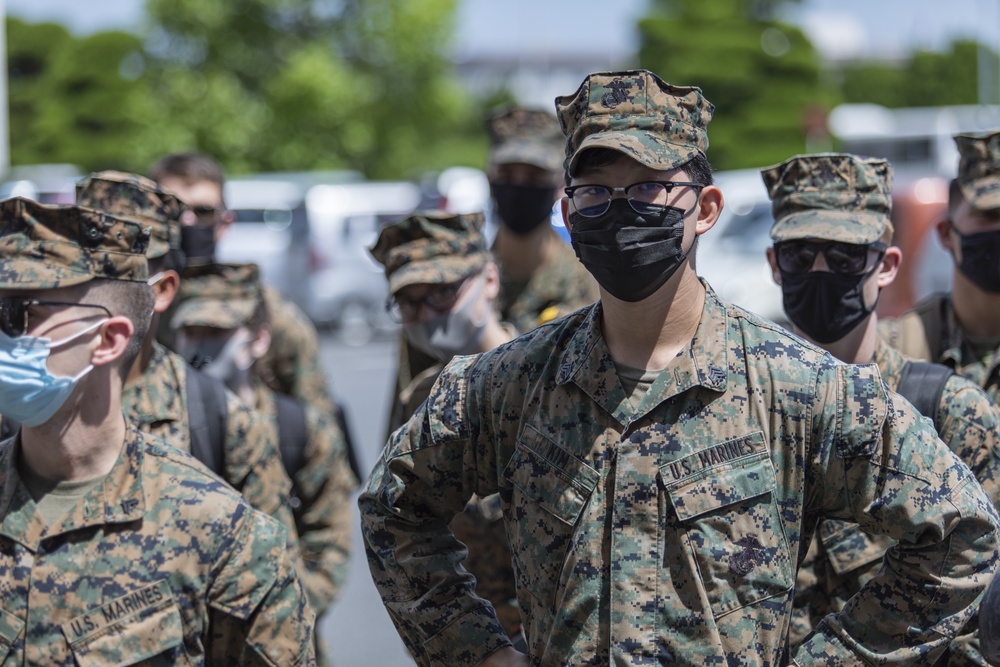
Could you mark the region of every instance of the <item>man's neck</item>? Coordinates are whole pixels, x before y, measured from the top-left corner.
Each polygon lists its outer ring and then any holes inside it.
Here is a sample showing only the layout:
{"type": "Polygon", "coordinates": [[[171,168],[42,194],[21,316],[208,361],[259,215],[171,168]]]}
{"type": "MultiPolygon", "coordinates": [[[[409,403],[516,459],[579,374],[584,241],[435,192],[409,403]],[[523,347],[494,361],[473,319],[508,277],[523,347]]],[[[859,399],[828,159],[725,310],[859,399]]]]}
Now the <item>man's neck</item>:
{"type": "Polygon", "coordinates": [[[126,426],[121,407],[120,389],[116,388],[111,395],[101,395],[96,383],[78,386],[65,405],[48,422],[36,427],[21,427],[21,464],[29,467],[38,477],[53,481],[81,481],[107,475],[117,460],[125,442],[126,426]]]}
{"type": "Polygon", "coordinates": [[[526,235],[516,234],[502,225],[498,229],[493,249],[495,255],[504,275],[515,280],[527,280],[549,257],[553,250],[552,244],[555,239],[550,226],[544,223],[526,235]]]}
{"type": "Polygon", "coordinates": [[[688,262],[654,294],[640,302],[628,303],[611,297],[602,289],[602,332],[613,360],[636,369],[657,370],[665,368],[675,356],[691,342],[702,316],[706,295],[705,287],[698,279],[692,264],[688,262]]]}
{"type": "Polygon", "coordinates": [[[154,315],[150,328],[143,342],[142,346],[138,355],[130,368],[125,381],[125,387],[132,386],[140,381],[145,375],[148,370],[154,351],[154,346],[157,328],[159,320],[159,315],[154,315]]]}
{"type": "Polygon", "coordinates": [[[953,272],[953,286],[951,296],[954,312],[960,326],[971,337],[977,339],[986,339],[1000,337],[1000,294],[987,292],[975,285],[956,268],[953,272]]]}

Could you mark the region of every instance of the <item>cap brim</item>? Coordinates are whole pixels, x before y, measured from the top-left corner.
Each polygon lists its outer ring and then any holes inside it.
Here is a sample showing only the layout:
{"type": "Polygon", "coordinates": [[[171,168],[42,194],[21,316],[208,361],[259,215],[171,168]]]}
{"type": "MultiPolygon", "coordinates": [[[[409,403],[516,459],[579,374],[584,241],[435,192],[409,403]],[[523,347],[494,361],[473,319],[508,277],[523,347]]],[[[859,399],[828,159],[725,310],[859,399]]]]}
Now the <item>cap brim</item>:
{"type": "Polygon", "coordinates": [[[171,321],[171,327],[175,329],[186,326],[204,326],[222,329],[236,329],[246,324],[255,312],[256,305],[253,301],[237,299],[222,301],[203,299],[194,299],[181,303],[171,321]]]}
{"type": "Polygon", "coordinates": [[[988,176],[969,180],[959,179],[958,184],[964,197],[972,207],[978,210],[988,210],[1000,208],[1000,176],[988,176]]]}
{"type": "Polygon", "coordinates": [[[56,264],[43,263],[35,259],[23,258],[9,258],[0,260],[0,289],[48,289],[75,286],[92,280],[96,277],[88,272],[78,272],[56,264]]]}
{"type": "Polygon", "coordinates": [[[529,164],[548,171],[561,171],[563,164],[563,154],[559,151],[555,151],[550,147],[541,146],[527,142],[510,142],[496,148],[491,154],[490,163],[494,165],[517,163],[529,164]]]}
{"type": "Polygon", "coordinates": [[[888,220],[883,216],[868,213],[820,210],[809,210],[784,216],[772,226],[771,237],[774,242],[805,239],[817,239],[856,244],[869,244],[880,240],[887,229],[888,220]]]}
{"type": "Polygon", "coordinates": [[[674,169],[687,163],[701,152],[698,149],[689,145],[678,145],[666,141],[661,133],[653,133],[643,130],[598,131],[587,136],[571,157],[568,164],[570,173],[575,173],[578,159],[585,150],[596,148],[607,148],[624,154],[637,162],[653,169],[662,170],[674,169]]]}
{"type": "Polygon", "coordinates": [[[407,286],[417,284],[446,284],[456,282],[486,265],[486,256],[481,254],[472,256],[438,257],[431,260],[409,262],[392,273],[389,279],[389,289],[392,294],[407,286]]]}

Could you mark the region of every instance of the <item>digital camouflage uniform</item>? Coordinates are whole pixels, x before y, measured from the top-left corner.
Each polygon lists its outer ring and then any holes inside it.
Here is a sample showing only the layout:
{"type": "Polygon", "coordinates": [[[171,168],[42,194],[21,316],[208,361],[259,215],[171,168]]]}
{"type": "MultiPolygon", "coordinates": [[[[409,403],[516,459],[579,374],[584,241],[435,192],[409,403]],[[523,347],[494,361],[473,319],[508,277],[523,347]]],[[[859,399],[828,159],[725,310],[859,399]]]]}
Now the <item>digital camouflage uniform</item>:
{"type": "MultiPolygon", "coordinates": [[[[276,439],[272,439],[260,418],[231,392],[226,390],[226,414],[222,478],[245,496],[254,507],[279,519],[286,528],[290,546],[295,552],[297,540],[294,520],[288,502],[291,482],[282,467],[276,439]]],[[[157,259],[180,246],[179,216],[184,206],[175,196],[162,190],[152,180],[133,174],[109,171],[92,174],[77,187],[78,204],[134,220],[151,230],[151,240],[145,256],[149,259],[157,259]]],[[[187,373],[196,372],[180,356],[154,342],[154,351],[141,381],[127,383],[122,394],[123,408],[127,417],[142,430],[157,436],[179,450],[191,453],[190,425],[187,398],[187,373]]]]}
{"type": "MultiPolygon", "coordinates": [[[[259,512],[194,459],[127,425],[120,455],[108,474],[54,525],[46,525],[19,474],[21,435],[0,444],[0,649],[0,665],[113,665],[130,664],[295,666],[314,664],[312,641],[314,615],[286,554],[284,531],[279,523],[259,512]]],[[[17,197],[0,204],[0,288],[37,289],[72,286],[97,278],[145,283],[148,276],[144,252],[150,236],[135,223],[82,207],[46,207],[17,197]]]]}
{"type": "MultiPolygon", "coordinates": [[[[771,200],[774,223],[770,235],[774,242],[805,239],[866,245],[892,236],[891,215],[892,169],[887,161],[861,158],[850,154],[824,154],[796,156],[761,172],[771,200]]],[[[837,519],[820,520],[815,537],[797,575],[794,623],[790,638],[793,647],[829,613],[839,612],[850,598],[879,571],[884,553],[894,544],[887,536],[867,535],[857,524],[837,519]]],[[[990,399],[973,382],[952,374],[948,379],[939,398],[934,426],[941,440],[971,469],[995,507],[1000,503],[1000,414],[990,399]]],[[[880,339],[876,344],[874,360],[887,387],[896,392],[908,359],[880,339]]],[[[948,664],[984,664],[977,651],[978,641],[971,632],[952,644],[948,664]]]]}
{"type": "MultiPolygon", "coordinates": [[[[304,408],[306,445],[302,467],[293,474],[292,503],[302,558],[301,579],[316,613],[321,616],[337,596],[346,578],[352,528],[350,496],[357,484],[347,464],[345,438],[338,424],[327,413],[301,401],[304,408]]],[[[172,326],[175,330],[187,326],[203,326],[232,330],[249,325],[260,312],[262,294],[258,268],[255,264],[235,265],[216,264],[197,268],[195,275],[185,274],[172,326]]],[[[253,378],[255,399],[251,406],[262,424],[269,441],[276,442],[280,440],[274,391],[257,378],[253,378]]]]}
{"type": "MultiPolygon", "coordinates": [[[[450,214],[426,210],[383,229],[371,251],[374,258],[384,266],[391,294],[411,284],[449,284],[485,267],[490,258],[481,230],[483,222],[482,214],[450,214]]],[[[462,565],[476,578],[476,593],[491,602],[506,632],[513,637],[520,631],[520,616],[517,606],[510,551],[500,518],[498,496],[472,498],[463,512],[452,519],[451,528],[469,551],[462,565]]],[[[396,394],[390,414],[390,432],[406,421],[429,394],[444,365],[436,360],[434,364],[424,369],[396,394]]],[[[401,344],[412,349],[401,335],[401,344]]]]}
{"type": "MultiPolygon", "coordinates": [[[[880,321],[880,333],[892,345],[911,358],[944,364],[981,387],[995,403],[1000,397],[1000,347],[986,352],[979,351],[956,318],[949,294],[938,293],[929,296],[897,319],[880,321]]],[[[954,137],[960,156],[957,181],[964,198],[977,210],[1000,209],[1000,131],[977,134],[959,134],[954,137]]]]}
{"type": "MultiPolygon", "coordinates": [[[[457,566],[462,552],[445,524],[471,493],[500,495],[532,665],[784,665],[797,567],[818,517],[841,518],[898,541],[883,569],[840,615],[829,616],[794,654],[797,665],[929,664],[966,623],[997,564],[997,514],[966,465],[950,452],[913,408],[885,388],[874,366],[846,366],[768,321],[721,302],[709,288],[696,333],[633,409],[602,335],[600,303],[543,326],[478,357],[458,357],[443,371],[428,401],[388,443],[359,501],[372,576],[400,633],[421,665],[474,665],[508,642],[488,605],[471,594],[471,579],[457,566]]],[[[711,106],[696,88],[670,86],[646,71],[591,74],[575,95],[557,99],[573,158],[582,147],[606,145],[655,168],[668,169],[705,150],[711,106]]]]}

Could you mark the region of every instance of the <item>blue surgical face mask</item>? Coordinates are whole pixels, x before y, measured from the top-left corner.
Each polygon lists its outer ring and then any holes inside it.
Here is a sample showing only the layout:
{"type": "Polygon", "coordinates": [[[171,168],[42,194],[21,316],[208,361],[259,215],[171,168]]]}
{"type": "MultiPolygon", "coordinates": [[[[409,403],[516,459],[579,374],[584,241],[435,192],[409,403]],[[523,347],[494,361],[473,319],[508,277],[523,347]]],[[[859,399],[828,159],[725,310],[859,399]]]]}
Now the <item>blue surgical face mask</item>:
{"type": "Polygon", "coordinates": [[[52,349],[63,346],[93,331],[108,320],[104,319],[62,340],[54,342],[48,338],[24,335],[14,338],[0,331],[0,413],[28,427],[38,426],[49,420],[64,403],[79,381],[94,368],[90,364],[74,376],[55,376],[47,369],[47,361],[52,349]]]}

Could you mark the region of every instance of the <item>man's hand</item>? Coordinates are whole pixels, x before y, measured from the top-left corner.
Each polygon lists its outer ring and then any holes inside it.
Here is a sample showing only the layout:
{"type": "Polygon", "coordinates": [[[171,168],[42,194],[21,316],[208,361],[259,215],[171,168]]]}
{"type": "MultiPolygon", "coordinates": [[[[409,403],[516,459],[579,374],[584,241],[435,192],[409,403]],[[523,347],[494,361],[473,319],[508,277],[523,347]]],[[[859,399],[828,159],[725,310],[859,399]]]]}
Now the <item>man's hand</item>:
{"type": "Polygon", "coordinates": [[[530,663],[526,655],[509,646],[507,646],[493,653],[485,660],[480,663],[478,667],[528,667],[530,663]]]}

